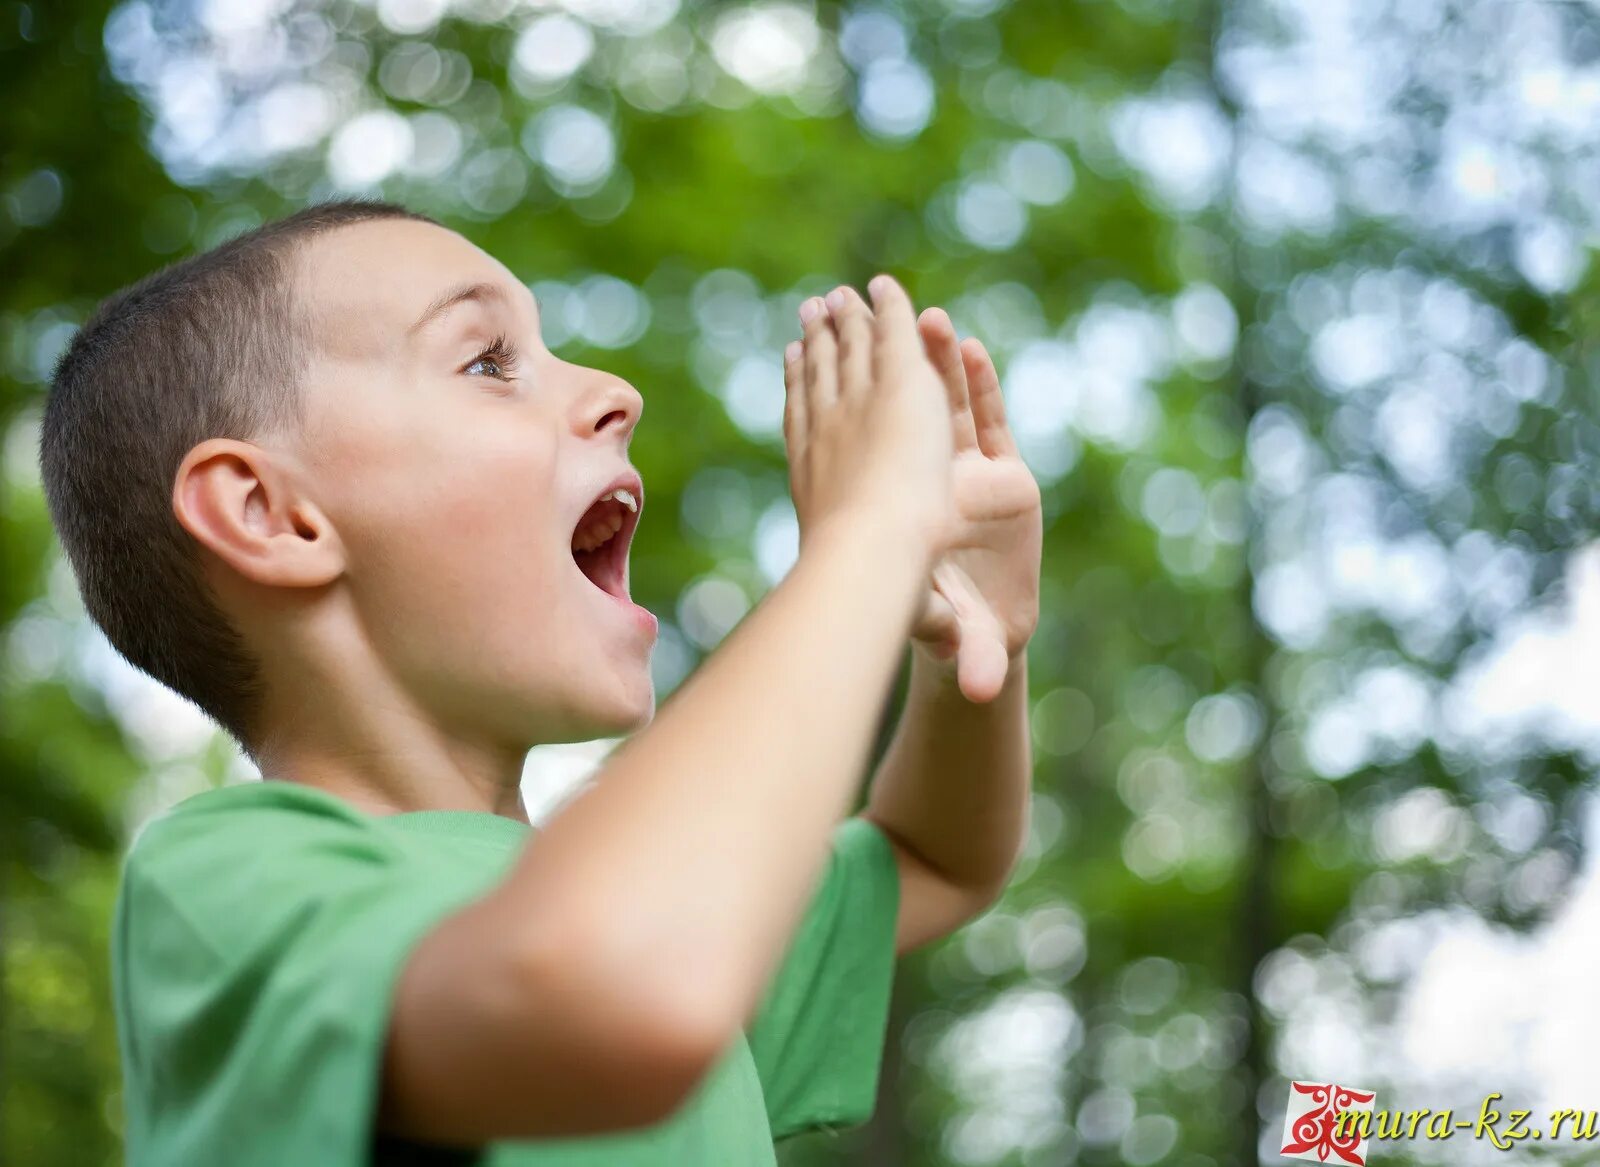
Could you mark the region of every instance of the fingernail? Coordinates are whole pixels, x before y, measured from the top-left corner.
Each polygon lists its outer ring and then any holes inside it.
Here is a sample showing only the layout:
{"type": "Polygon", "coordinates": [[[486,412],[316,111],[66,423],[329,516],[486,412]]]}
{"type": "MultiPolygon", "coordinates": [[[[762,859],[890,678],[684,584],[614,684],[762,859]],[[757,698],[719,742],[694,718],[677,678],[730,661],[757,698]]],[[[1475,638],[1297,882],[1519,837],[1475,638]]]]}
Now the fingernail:
{"type": "Polygon", "coordinates": [[[846,297],[842,288],[836,288],[826,296],[826,302],[830,309],[836,312],[842,310],[846,302],[846,297]]]}
{"type": "Polygon", "coordinates": [[[793,341],[788,344],[785,349],[784,354],[785,363],[792,363],[800,357],[802,350],[802,344],[798,341],[793,341]]]}
{"type": "Polygon", "coordinates": [[[880,274],[870,281],[868,287],[875,301],[887,292],[891,282],[889,276],[880,274]]]}
{"type": "Polygon", "coordinates": [[[802,302],[799,309],[799,315],[802,323],[810,323],[821,311],[821,301],[813,296],[802,302]]]}

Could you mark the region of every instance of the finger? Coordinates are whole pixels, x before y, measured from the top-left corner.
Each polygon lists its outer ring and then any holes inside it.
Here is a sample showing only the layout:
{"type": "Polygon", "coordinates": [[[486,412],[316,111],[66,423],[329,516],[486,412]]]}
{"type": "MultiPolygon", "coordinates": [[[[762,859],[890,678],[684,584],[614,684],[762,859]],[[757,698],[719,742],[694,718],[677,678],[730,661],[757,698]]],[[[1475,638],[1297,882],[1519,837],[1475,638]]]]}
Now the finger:
{"type": "Polygon", "coordinates": [[[872,383],[873,335],[871,316],[864,301],[842,286],[829,293],[826,304],[838,345],[839,391],[841,395],[858,395],[866,392],[872,383]]]}
{"type": "Polygon", "coordinates": [[[784,364],[785,406],[783,418],[783,429],[786,447],[792,462],[797,452],[804,444],[807,434],[808,419],[805,406],[804,344],[798,340],[787,345],[784,354],[784,364]]]}
{"type": "Polygon", "coordinates": [[[960,690],[970,702],[983,703],[993,700],[1003,688],[1009,665],[1003,630],[992,612],[961,572],[947,561],[935,568],[933,585],[948,601],[954,612],[957,624],[957,679],[960,690]]]}
{"type": "Polygon", "coordinates": [[[871,307],[856,289],[848,285],[841,285],[836,291],[842,294],[845,299],[864,313],[869,320],[873,317],[873,313],[871,307]]]}
{"type": "Polygon", "coordinates": [[[966,373],[971,410],[975,425],[978,445],[984,454],[992,457],[1017,454],[1017,447],[1007,421],[1003,396],[993,362],[982,343],[974,337],[961,343],[960,350],[966,373]]]}
{"type": "Polygon", "coordinates": [[[888,275],[880,274],[868,284],[874,310],[873,328],[875,357],[882,364],[898,364],[920,354],[921,340],[916,329],[915,314],[910,298],[898,282],[888,275]]]}
{"type": "Polygon", "coordinates": [[[1009,661],[1002,638],[993,630],[972,630],[963,625],[957,656],[957,679],[961,692],[971,702],[981,704],[994,700],[1004,687],[1009,661]]]}
{"type": "Polygon", "coordinates": [[[918,327],[928,357],[944,383],[951,411],[954,447],[957,451],[977,447],[975,428],[968,397],[967,379],[962,355],[952,323],[942,308],[930,307],[918,319],[918,327]]]}
{"type": "Polygon", "coordinates": [[[815,423],[822,412],[832,406],[838,395],[838,373],[837,346],[821,299],[814,297],[802,303],[800,310],[804,334],[803,357],[805,380],[805,409],[809,423],[815,423]]]}

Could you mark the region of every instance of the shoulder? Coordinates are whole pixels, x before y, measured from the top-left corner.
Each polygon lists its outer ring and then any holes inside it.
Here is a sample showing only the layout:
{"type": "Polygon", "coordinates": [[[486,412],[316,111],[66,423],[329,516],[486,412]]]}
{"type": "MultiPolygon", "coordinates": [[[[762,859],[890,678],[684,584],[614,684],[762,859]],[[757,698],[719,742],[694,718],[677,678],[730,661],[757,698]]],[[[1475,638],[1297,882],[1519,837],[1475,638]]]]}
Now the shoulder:
{"type": "Polygon", "coordinates": [[[153,834],[191,827],[203,822],[210,825],[235,821],[246,815],[253,823],[269,819],[280,820],[329,820],[359,823],[367,817],[344,801],[323,791],[294,782],[279,780],[254,780],[208,790],[185,799],[155,816],[142,828],[136,843],[153,834]]]}
{"type": "Polygon", "coordinates": [[[217,842],[239,836],[261,839],[263,832],[280,843],[285,834],[312,837],[329,834],[364,833],[371,829],[370,819],[341,800],[320,790],[285,781],[255,781],[209,790],[190,797],[149,819],[136,833],[127,856],[130,866],[142,866],[147,860],[180,845],[203,840],[217,842]]]}
{"type": "Polygon", "coordinates": [[[886,857],[892,859],[893,849],[892,841],[879,825],[871,819],[859,814],[846,818],[835,827],[831,841],[834,854],[850,857],[859,857],[866,862],[881,861],[886,857]]]}
{"type": "Polygon", "coordinates": [[[898,848],[888,834],[874,821],[862,815],[848,817],[836,827],[832,837],[828,871],[828,878],[851,882],[854,886],[864,882],[880,885],[889,890],[898,890],[898,848]]]}
{"type": "Polygon", "coordinates": [[[136,833],[123,866],[123,897],[158,894],[163,899],[205,900],[209,888],[250,886],[264,891],[279,883],[331,883],[339,872],[381,866],[396,857],[393,837],[377,828],[373,820],[337,798],[319,790],[284,781],[258,781],[220,788],[195,795],[153,818],[136,833]]]}

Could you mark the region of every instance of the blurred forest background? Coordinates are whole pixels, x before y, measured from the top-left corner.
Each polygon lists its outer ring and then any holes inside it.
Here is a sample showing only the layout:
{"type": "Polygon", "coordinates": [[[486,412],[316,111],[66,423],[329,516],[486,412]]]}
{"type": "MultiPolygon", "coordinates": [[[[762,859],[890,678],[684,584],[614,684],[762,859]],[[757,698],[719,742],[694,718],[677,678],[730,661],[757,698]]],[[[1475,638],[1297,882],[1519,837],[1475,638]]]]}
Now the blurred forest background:
{"type": "MultiPolygon", "coordinates": [[[[1046,497],[1045,616],[1031,655],[1037,768],[1032,840],[1021,877],[984,919],[902,964],[878,1113],[870,1125],[785,1144],[785,1165],[1240,1164],[1276,1158],[1289,1077],[1377,1088],[1380,1107],[1476,1110],[1488,1090],[1534,1110],[1600,1106],[1600,895],[1592,773],[1600,756],[1599,283],[1590,259],[1600,225],[1600,7],[1577,0],[864,0],[856,4],[671,0],[0,0],[0,549],[0,969],[0,1163],[60,1167],[120,1163],[118,1077],[107,985],[108,918],[121,848],[148,815],[203,787],[252,775],[194,711],[127,668],[85,620],[46,519],[34,458],[42,395],[58,352],[99,298],[150,270],[315,199],[380,193],[452,224],[536,288],[556,352],[627,376],[648,401],[634,450],[652,501],[634,551],[634,594],[664,618],[656,675],[666,694],[789,567],[796,543],[782,456],[780,354],[801,298],[887,268],[996,352],[1017,431],[1046,497]]],[[[1600,1143],[1524,1145],[1508,1155],[1466,1136],[1375,1147],[1376,1162],[1592,1162],[1600,1143]]],[[[530,806],[552,805],[603,749],[538,749],[527,766],[530,806]]]]}

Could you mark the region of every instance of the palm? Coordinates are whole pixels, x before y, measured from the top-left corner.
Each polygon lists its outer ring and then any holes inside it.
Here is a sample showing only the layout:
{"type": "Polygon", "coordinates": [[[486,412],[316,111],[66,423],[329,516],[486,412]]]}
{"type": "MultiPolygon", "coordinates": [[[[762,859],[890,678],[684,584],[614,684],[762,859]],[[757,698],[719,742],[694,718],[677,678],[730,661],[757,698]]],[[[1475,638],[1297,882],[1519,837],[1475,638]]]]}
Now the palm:
{"type": "Polygon", "coordinates": [[[1039,487],[1018,453],[1004,416],[1003,400],[992,363],[980,343],[958,346],[946,315],[933,309],[920,321],[928,354],[944,380],[951,405],[954,444],[953,493],[956,528],[950,551],[935,565],[927,597],[911,636],[937,660],[954,661],[961,690],[970,700],[991,700],[1001,689],[1011,660],[1024,648],[1037,623],[1042,524],[1039,487]]]}
{"type": "Polygon", "coordinates": [[[951,618],[988,617],[1007,657],[1020,651],[1033,632],[1038,616],[1038,586],[1042,533],[1039,487],[1024,463],[1014,454],[990,456],[975,446],[956,451],[953,468],[957,529],[951,550],[936,565],[928,599],[912,634],[940,655],[953,654],[960,642],[951,643],[951,618]],[[979,607],[983,612],[965,612],[964,605],[979,607]],[[958,587],[966,594],[957,596],[947,594],[958,587]]]}

